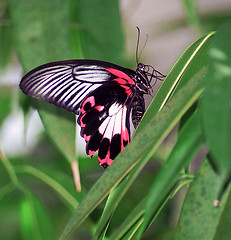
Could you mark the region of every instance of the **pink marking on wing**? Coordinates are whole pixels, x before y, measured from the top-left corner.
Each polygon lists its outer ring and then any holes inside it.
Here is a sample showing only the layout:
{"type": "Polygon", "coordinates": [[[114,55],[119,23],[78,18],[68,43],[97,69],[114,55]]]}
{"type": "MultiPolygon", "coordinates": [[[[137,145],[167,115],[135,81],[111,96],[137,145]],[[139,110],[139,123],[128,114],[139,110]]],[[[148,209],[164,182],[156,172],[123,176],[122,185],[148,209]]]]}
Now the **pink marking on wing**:
{"type": "Polygon", "coordinates": [[[104,106],[99,105],[94,108],[100,112],[104,109],[104,106]]]}
{"type": "Polygon", "coordinates": [[[114,75],[118,77],[118,79],[114,79],[119,83],[121,83],[118,81],[124,81],[124,79],[127,81],[120,84],[125,84],[127,83],[133,85],[135,85],[134,81],[126,74],[123,72],[117,69],[109,68],[106,69],[106,70],[114,75]]]}
{"type": "Polygon", "coordinates": [[[101,165],[105,163],[107,163],[108,166],[110,166],[113,161],[109,156],[110,155],[109,151],[104,159],[100,159],[98,156],[98,160],[100,164],[101,165]]]}
{"type": "Polygon", "coordinates": [[[91,157],[95,154],[96,151],[89,150],[87,154],[91,157]]]}
{"type": "Polygon", "coordinates": [[[89,141],[91,137],[91,135],[88,135],[84,134],[83,137],[86,141],[89,141]]]}
{"type": "Polygon", "coordinates": [[[86,126],[87,125],[83,123],[82,120],[85,115],[85,114],[81,116],[79,120],[80,124],[80,128],[81,126],[82,128],[86,126]]]}
{"type": "Polygon", "coordinates": [[[119,85],[124,88],[127,95],[128,96],[132,97],[133,94],[130,87],[125,85],[119,85]]]}
{"type": "Polygon", "coordinates": [[[106,158],[102,159],[101,160],[98,156],[98,160],[101,166],[103,164],[106,162],[106,158]]]}
{"type": "Polygon", "coordinates": [[[125,148],[124,143],[125,140],[128,144],[130,140],[130,138],[129,133],[127,128],[126,125],[126,107],[123,107],[122,111],[121,126],[121,151],[125,148]]]}
{"type": "Polygon", "coordinates": [[[108,158],[107,161],[108,166],[110,166],[112,164],[113,160],[110,158],[108,158]]]}
{"type": "Polygon", "coordinates": [[[95,106],[95,100],[94,96],[89,96],[91,97],[87,97],[82,104],[81,108],[81,112],[83,113],[87,111],[84,110],[85,103],[86,104],[89,102],[91,106],[91,107],[95,106]]]}
{"type": "Polygon", "coordinates": [[[113,80],[115,81],[121,85],[124,85],[129,83],[124,79],[120,78],[117,78],[113,80]]]}
{"type": "Polygon", "coordinates": [[[121,136],[121,152],[125,147],[123,143],[123,141],[127,141],[129,144],[129,134],[127,129],[126,127],[123,131],[122,129],[121,136]]]}

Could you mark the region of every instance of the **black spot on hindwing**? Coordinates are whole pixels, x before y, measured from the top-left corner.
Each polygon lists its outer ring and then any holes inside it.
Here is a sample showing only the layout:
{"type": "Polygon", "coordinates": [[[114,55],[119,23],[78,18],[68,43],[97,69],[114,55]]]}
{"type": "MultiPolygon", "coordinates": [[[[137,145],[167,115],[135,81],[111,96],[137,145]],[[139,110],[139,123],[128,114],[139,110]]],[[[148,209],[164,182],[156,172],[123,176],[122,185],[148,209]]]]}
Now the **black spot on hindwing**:
{"type": "Polygon", "coordinates": [[[113,159],[120,153],[121,149],[121,136],[120,134],[116,134],[112,137],[111,144],[110,155],[111,159],[113,159]]]}

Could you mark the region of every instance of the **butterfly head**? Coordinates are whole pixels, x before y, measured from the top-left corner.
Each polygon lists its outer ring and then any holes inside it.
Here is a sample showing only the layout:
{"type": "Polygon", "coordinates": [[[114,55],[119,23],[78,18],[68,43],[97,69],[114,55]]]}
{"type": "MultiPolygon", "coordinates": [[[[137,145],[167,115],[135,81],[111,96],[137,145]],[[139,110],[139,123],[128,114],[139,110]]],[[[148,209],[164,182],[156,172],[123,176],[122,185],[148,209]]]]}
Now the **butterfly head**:
{"type": "Polygon", "coordinates": [[[161,80],[162,81],[165,76],[156,70],[150,65],[146,65],[142,63],[138,63],[137,65],[136,72],[136,80],[137,88],[144,94],[151,94],[152,90],[153,90],[152,88],[156,83],[157,80],[161,80]],[[151,83],[153,79],[155,80],[154,84],[151,84],[151,83]]]}

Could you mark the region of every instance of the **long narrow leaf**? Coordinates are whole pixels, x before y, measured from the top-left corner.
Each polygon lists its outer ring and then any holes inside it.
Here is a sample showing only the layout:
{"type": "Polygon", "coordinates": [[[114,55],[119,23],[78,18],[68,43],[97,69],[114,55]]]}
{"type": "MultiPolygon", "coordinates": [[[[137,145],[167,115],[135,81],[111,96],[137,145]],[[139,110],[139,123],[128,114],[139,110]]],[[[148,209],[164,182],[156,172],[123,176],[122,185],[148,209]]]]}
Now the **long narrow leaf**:
{"type": "Polygon", "coordinates": [[[193,157],[197,154],[198,150],[203,146],[202,137],[199,118],[198,114],[194,114],[190,120],[185,124],[181,131],[177,142],[169,157],[160,170],[155,179],[152,186],[147,198],[144,216],[144,220],[139,231],[138,236],[140,237],[145,230],[150,224],[156,216],[156,212],[158,212],[158,209],[167,197],[177,182],[180,173],[184,168],[188,166],[193,157]]]}
{"type": "MultiPolygon", "coordinates": [[[[155,219],[164,205],[169,197],[169,193],[178,180],[179,175],[181,170],[186,167],[202,145],[201,136],[201,132],[198,128],[197,131],[191,131],[196,123],[197,129],[199,126],[199,121],[198,116],[194,115],[181,130],[179,136],[178,140],[173,150],[164,164],[157,175],[154,181],[155,189],[158,185],[158,191],[159,192],[155,191],[155,195],[160,198],[159,200],[155,198],[155,203],[153,203],[151,209],[147,209],[150,211],[155,212],[155,219]],[[157,200],[161,207],[156,203],[157,200]],[[164,191],[167,194],[163,194],[164,191]]],[[[144,216],[147,199],[152,196],[148,196],[139,203],[139,208],[134,209],[118,230],[113,233],[110,239],[118,239],[122,236],[121,233],[125,234],[124,233],[129,230],[130,226],[135,222],[139,220],[142,215],[142,221],[144,221],[144,216]]]]}

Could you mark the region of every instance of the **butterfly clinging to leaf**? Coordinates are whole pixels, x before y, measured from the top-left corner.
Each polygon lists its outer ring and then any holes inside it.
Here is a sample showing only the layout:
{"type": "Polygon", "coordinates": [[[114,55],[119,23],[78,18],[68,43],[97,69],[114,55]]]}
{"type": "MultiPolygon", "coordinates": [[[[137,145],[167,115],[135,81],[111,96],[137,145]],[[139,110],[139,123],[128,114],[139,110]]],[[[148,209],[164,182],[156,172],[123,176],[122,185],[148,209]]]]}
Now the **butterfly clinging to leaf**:
{"type": "Polygon", "coordinates": [[[27,95],[56,105],[74,113],[78,116],[77,122],[81,128],[81,136],[85,139],[86,145],[86,153],[91,157],[98,151],[98,160],[101,166],[105,168],[111,164],[115,158],[124,148],[129,142],[131,137],[130,122],[136,127],[140,121],[145,111],[145,106],[144,95],[149,94],[152,89],[151,82],[153,78],[161,80],[164,76],[149,65],[145,65],[141,63],[137,63],[136,71],[129,69],[107,62],[95,60],[67,60],[65,61],[52,62],[40,66],[32,70],[23,77],[20,83],[21,90],[27,95]]]}

